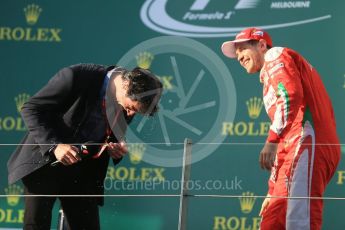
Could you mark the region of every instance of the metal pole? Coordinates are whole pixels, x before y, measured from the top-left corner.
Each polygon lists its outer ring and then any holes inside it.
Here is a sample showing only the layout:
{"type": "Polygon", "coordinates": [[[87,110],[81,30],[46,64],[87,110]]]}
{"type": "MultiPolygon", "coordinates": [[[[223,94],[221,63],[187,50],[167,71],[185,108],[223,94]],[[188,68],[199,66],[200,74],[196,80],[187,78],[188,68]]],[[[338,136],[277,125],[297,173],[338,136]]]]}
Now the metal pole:
{"type": "Polygon", "coordinates": [[[59,211],[58,221],[57,230],[67,230],[67,225],[64,215],[64,213],[61,207],[59,211]]]}
{"type": "Polygon", "coordinates": [[[188,186],[188,182],[190,179],[191,160],[192,158],[191,154],[192,148],[192,140],[187,138],[186,138],[184,142],[184,149],[182,166],[181,187],[180,200],[179,213],[179,217],[178,230],[186,230],[187,224],[187,213],[188,203],[187,201],[189,193],[188,186]]]}

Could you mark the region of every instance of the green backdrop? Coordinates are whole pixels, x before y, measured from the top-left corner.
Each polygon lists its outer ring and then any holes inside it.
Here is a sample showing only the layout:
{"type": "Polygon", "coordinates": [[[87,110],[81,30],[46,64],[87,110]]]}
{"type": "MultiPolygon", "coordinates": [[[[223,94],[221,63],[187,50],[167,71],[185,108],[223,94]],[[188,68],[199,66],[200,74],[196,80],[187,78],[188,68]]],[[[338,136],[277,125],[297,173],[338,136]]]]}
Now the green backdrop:
{"type": "MultiPolygon", "coordinates": [[[[345,48],[344,14],[345,2],[340,1],[230,0],[184,0],[138,0],[126,1],[115,0],[93,1],[2,0],[0,4],[0,145],[0,229],[20,229],[23,221],[23,198],[9,195],[19,195],[23,193],[22,184],[8,186],[6,161],[26,131],[25,126],[18,111],[27,98],[38,90],[62,67],[78,63],[120,64],[129,68],[135,66],[148,67],[161,78],[165,89],[159,115],[150,119],[136,118],[129,129],[127,137],[131,153],[116,167],[110,164],[105,184],[106,192],[105,205],[101,209],[101,219],[102,229],[127,229],[168,230],[178,228],[179,197],[111,197],[111,195],[138,194],[157,194],[175,195],[180,194],[181,167],[184,137],[193,139],[193,147],[190,188],[192,194],[235,195],[253,195],[262,196],[266,195],[268,173],[259,169],[258,154],[265,140],[269,126],[267,115],[262,107],[261,88],[257,74],[249,77],[236,61],[227,59],[221,54],[220,45],[244,27],[257,26],[264,28],[271,34],[275,46],[286,46],[297,50],[317,68],[333,101],[339,137],[344,144],[345,112],[342,100],[345,92],[345,69],[343,59],[345,48]]],[[[188,201],[187,229],[205,229],[220,230],[231,229],[251,230],[258,229],[260,219],[258,215],[262,199],[192,197],[188,201]]],[[[325,200],[323,229],[345,229],[343,214],[345,210],[345,200],[325,200]]],[[[345,167],[343,159],[326,192],[327,197],[345,197],[345,167]]],[[[58,203],[52,221],[52,228],[56,227],[58,203]]]]}

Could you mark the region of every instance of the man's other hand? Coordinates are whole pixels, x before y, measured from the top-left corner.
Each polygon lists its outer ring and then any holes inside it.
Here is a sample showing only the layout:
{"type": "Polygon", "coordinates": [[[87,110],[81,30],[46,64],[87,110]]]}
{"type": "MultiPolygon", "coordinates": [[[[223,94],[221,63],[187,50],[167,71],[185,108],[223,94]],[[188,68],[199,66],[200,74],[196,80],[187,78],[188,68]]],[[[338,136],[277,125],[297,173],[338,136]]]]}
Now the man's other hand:
{"type": "Polygon", "coordinates": [[[64,165],[71,165],[81,160],[81,159],[78,154],[78,150],[77,147],[67,144],[58,144],[55,149],[54,152],[56,159],[64,165]]]}
{"type": "Polygon", "coordinates": [[[275,159],[278,145],[279,144],[275,143],[266,142],[265,145],[262,150],[261,150],[259,159],[260,165],[262,169],[271,170],[271,169],[274,164],[275,159]]]}
{"type": "Polygon", "coordinates": [[[108,154],[114,159],[119,159],[126,155],[128,151],[127,146],[125,142],[115,143],[112,142],[108,143],[108,148],[107,146],[108,154]]]}

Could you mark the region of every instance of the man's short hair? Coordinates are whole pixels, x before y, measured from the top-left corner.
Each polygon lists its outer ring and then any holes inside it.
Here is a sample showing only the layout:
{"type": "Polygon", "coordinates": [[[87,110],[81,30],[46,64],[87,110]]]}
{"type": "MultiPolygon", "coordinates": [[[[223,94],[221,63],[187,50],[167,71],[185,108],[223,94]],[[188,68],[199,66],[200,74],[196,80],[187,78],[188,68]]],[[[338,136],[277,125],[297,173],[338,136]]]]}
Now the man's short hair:
{"type": "Polygon", "coordinates": [[[163,87],[161,82],[150,70],[137,67],[130,71],[125,71],[122,75],[122,79],[128,82],[127,96],[132,100],[140,102],[140,110],[139,112],[145,115],[152,116],[158,111],[158,103],[162,93],[163,87]]]}

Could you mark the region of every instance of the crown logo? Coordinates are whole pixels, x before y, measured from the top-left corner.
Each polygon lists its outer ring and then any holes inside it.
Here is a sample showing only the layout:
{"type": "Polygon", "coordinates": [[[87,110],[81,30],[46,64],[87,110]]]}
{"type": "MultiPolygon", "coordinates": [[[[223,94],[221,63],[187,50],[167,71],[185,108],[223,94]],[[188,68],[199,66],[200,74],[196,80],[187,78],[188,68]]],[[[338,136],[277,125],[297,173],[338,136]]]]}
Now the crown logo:
{"type": "Polygon", "coordinates": [[[21,93],[23,94],[20,94],[14,98],[16,105],[17,110],[20,114],[22,108],[24,104],[24,103],[28,101],[30,97],[30,95],[25,93],[21,93]]]}
{"type": "Polygon", "coordinates": [[[13,184],[15,185],[10,185],[6,188],[5,189],[5,193],[7,196],[7,201],[8,205],[12,206],[16,206],[19,202],[20,196],[21,195],[23,194],[23,190],[20,186],[13,184]]]}
{"type": "Polygon", "coordinates": [[[128,147],[129,154],[130,160],[133,164],[139,164],[142,159],[144,153],[146,149],[145,144],[142,144],[137,143],[133,144],[129,144],[128,147]]]}
{"type": "Polygon", "coordinates": [[[145,69],[149,69],[154,58],[153,54],[152,54],[148,52],[143,52],[139,53],[136,57],[137,62],[137,66],[139,66],[141,68],[145,69]]]}
{"type": "Polygon", "coordinates": [[[262,99],[257,97],[253,97],[246,101],[246,103],[247,107],[249,116],[250,118],[254,119],[258,118],[261,112],[263,105],[262,99]]]}
{"type": "Polygon", "coordinates": [[[247,214],[251,212],[254,206],[256,199],[257,198],[253,197],[254,195],[254,193],[247,191],[248,192],[244,192],[243,191],[242,196],[244,196],[239,198],[240,202],[241,210],[243,213],[247,214]]]}
{"type": "Polygon", "coordinates": [[[32,4],[24,8],[25,17],[27,22],[29,25],[33,25],[37,23],[39,17],[42,10],[38,5],[32,4]]]}

